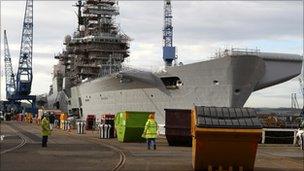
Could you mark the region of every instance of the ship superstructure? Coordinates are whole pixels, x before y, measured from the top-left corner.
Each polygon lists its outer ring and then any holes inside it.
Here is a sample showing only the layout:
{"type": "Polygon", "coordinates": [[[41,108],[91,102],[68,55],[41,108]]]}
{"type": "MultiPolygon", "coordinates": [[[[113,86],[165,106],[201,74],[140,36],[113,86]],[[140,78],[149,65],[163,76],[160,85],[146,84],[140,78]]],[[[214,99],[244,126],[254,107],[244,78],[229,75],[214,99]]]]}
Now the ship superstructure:
{"type": "Polygon", "coordinates": [[[68,100],[71,96],[70,88],[79,84],[85,80],[89,80],[104,76],[121,70],[123,61],[129,56],[129,44],[130,38],[125,34],[121,32],[117,23],[115,23],[115,17],[119,14],[117,1],[113,0],[87,0],[84,2],[80,0],[75,5],[78,9],[78,27],[74,34],[65,36],[64,42],[65,48],[62,52],[55,56],[55,59],[59,59],[59,63],[54,67],[53,78],[53,85],[51,85],[48,99],[49,103],[47,107],[60,109],[67,112],[67,106],[68,100]]]}
{"type": "Polygon", "coordinates": [[[92,79],[112,73],[121,70],[121,64],[125,58],[129,56],[129,37],[121,32],[118,26],[115,22],[115,16],[119,15],[117,2],[113,0],[88,0],[85,2],[79,1],[76,5],[78,8],[78,21],[79,25],[77,30],[73,36],[66,36],[64,43],[66,47],[64,51],[55,57],[61,61],[65,67],[65,77],[70,84],[68,87],[74,86],[87,79],[92,79]]]}

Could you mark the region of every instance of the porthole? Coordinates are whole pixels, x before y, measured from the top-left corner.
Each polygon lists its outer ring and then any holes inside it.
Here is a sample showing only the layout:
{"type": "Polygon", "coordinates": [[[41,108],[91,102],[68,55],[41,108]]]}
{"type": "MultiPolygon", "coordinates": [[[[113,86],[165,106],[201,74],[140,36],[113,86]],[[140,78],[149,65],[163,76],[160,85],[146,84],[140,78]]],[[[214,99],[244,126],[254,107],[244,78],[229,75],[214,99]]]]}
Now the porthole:
{"type": "Polygon", "coordinates": [[[241,90],[240,89],[236,89],[235,88],[234,93],[238,95],[238,93],[239,95],[241,90]]]}
{"type": "Polygon", "coordinates": [[[215,85],[219,85],[219,81],[218,80],[214,80],[213,83],[215,85]]]}

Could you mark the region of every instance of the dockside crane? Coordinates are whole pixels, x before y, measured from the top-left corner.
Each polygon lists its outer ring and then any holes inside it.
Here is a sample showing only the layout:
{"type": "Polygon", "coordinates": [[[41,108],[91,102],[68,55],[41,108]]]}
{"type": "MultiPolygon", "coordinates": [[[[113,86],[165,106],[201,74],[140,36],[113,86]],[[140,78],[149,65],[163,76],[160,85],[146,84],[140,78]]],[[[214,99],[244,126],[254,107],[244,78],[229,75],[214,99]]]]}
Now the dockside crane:
{"type": "Polygon", "coordinates": [[[7,101],[3,101],[3,108],[4,112],[13,112],[13,110],[17,110],[20,109],[20,102],[14,99],[14,96],[16,92],[16,86],[15,75],[13,71],[11,55],[10,54],[9,46],[8,42],[7,33],[5,29],[4,32],[4,38],[3,36],[4,42],[4,59],[5,71],[6,91],[6,95],[7,101]]]}
{"type": "Polygon", "coordinates": [[[7,99],[10,103],[14,103],[15,105],[19,104],[20,108],[20,100],[26,100],[30,102],[32,106],[32,111],[31,109],[32,114],[36,113],[36,96],[30,95],[33,76],[32,71],[32,59],[33,37],[33,0],[26,0],[26,4],[23,23],[21,42],[20,53],[17,73],[16,74],[16,81],[14,76],[8,46],[7,40],[6,38],[7,49],[6,53],[8,65],[4,65],[7,72],[6,77],[7,82],[7,86],[10,86],[6,90],[7,95],[7,99]]]}
{"type": "Polygon", "coordinates": [[[32,77],[33,79],[32,70],[32,61],[33,29],[33,0],[27,0],[26,3],[23,25],[21,43],[20,53],[19,60],[17,75],[17,93],[16,95],[21,97],[23,96],[25,97],[29,95],[31,91],[32,77]]]}
{"type": "Polygon", "coordinates": [[[172,10],[171,1],[169,0],[165,0],[164,3],[164,19],[163,38],[164,43],[163,50],[163,59],[165,63],[166,66],[172,66],[172,62],[176,60],[177,59],[176,54],[176,49],[173,45],[173,36],[172,15],[172,10]]]}
{"type": "Polygon", "coordinates": [[[6,30],[4,30],[4,59],[5,69],[6,87],[6,96],[9,101],[13,96],[16,90],[15,80],[15,76],[13,72],[12,63],[9,47],[6,30]]]}

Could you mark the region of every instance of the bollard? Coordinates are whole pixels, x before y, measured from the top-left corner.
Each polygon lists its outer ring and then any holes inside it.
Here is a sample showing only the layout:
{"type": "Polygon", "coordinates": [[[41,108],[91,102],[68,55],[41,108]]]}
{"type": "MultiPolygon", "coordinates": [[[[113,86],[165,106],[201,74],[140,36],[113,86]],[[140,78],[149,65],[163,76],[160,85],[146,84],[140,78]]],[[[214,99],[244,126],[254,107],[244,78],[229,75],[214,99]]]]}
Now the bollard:
{"type": "Polygon", "coordinates": [[[108,137],[106,138],[111,138],[111,132],[110,134],[111,128],[112,127],[109,123],[108,126],[108,132],[107,130],[108,135],[107,133],[108,137]]]}
{"type": "Polygon", "coordinates": [[[101,140],[104,136],[104,124],[100,124],[99,127],[99,137],[101,140]]]}
{"type": "Polygon", "coordinates": [[[108,128],[109,128],[108,124],[104,124],[103,127],[104,137],[102,138],[108,138],[108,131],[109,133],[108,128]]]}
{"type": "Polygon", "coordinates": [[[77,130],[77,134],[80,134],[80,122],[76,122],[77,130]]]}
{"type": "Polygon", "coordinates": [[[77,128],[77,134],[84,134],[85,124],[83,121],[78,121],[76,122],[77,128]]]}
{"type": "Polygon", "coordinates": [[[85,127],[86,123],[84,121],[80,123],[82,123],[81,130],[83,135],[85,132],[85,127]]]}
{"type": "Polygon", "coordinates": [[[83,123],[81,122],[79,122],[79,134],[82,134],[83,132],[83,123]]]}
{"type": "Polygon", "coordinates": [[[104,124],[100,124],[98,125],[99,131],[99,138],[102,139],[103,135],[103,127],[102,129],[103,125],[104,124]]]}
{"type": "Polygon", "coordinates": [[[111,126],[110,124],[101,124],[97,127],[99,127],[99,138],[102,139],[108,139],[110,138],[110,134],[111,126]]]}

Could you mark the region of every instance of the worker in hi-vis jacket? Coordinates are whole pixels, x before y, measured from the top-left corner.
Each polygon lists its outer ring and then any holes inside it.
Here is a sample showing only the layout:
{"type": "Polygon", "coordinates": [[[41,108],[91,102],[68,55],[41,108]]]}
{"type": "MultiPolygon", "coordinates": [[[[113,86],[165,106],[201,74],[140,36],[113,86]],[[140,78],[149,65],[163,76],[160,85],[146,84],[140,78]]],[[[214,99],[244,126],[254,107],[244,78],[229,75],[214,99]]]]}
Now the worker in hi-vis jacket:
{"type": "Polygon", "coordinates": [[[156,120],[155,122],[154,114],[150,114],[146,123],[145,126],[144,133],[143,131],[142,137],[147,139],[148,150],[149,149],[150,149],[152,146],[155,151],[156,147],[156,141],[155,141],[157,137],[158,126],[156,120]]]}
{"type": "Polygon", "coordinates": [[[42,132],[41,130],[42,138],[42,147],[47,147],[48,136],[51,134],[50,125],[49,118],[48,114],[44,113],[46,114],[43,114],[43,117],[41,123],[42,132]]]}

